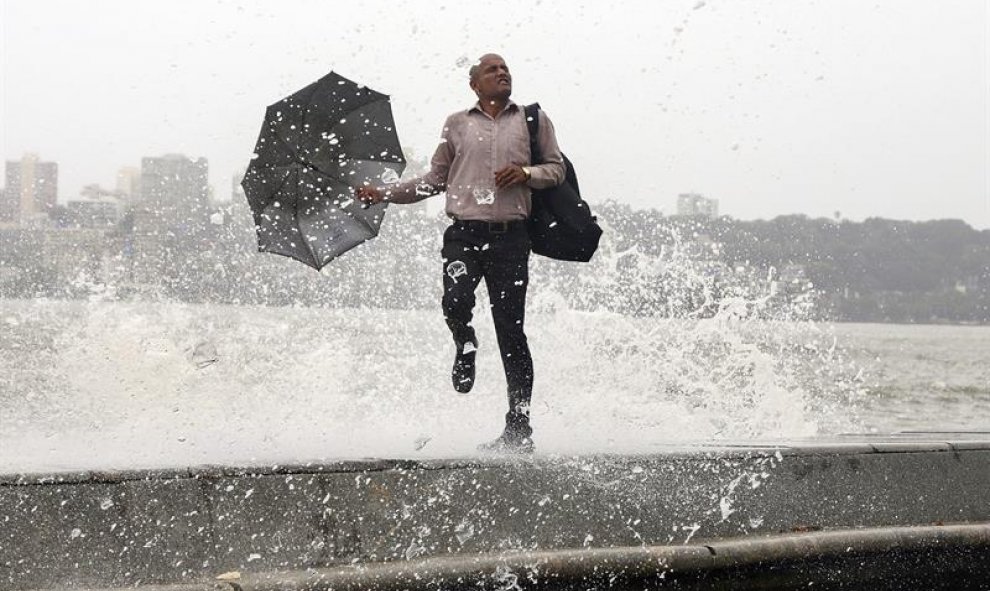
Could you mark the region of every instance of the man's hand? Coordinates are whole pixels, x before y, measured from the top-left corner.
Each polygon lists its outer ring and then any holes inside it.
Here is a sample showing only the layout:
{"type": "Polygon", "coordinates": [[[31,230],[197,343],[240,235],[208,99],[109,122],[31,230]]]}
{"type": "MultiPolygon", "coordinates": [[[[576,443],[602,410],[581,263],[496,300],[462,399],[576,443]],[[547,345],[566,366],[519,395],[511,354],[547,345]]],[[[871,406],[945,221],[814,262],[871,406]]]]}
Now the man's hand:
{"type": "Polygon", "coordinates": [[[496,172],[495,179],[497,188],[504,188],[516,184],[523,184],[529,179],[521,166],[511,165],[496,172]]]}
{"type": "Polygon", "coordinates": [[[385,194],[381,189],[371,186],[362,186],[355,189],[355,194],[358,199],[367,205],[371,205],[379,203],[385,200],[385,194]]]}

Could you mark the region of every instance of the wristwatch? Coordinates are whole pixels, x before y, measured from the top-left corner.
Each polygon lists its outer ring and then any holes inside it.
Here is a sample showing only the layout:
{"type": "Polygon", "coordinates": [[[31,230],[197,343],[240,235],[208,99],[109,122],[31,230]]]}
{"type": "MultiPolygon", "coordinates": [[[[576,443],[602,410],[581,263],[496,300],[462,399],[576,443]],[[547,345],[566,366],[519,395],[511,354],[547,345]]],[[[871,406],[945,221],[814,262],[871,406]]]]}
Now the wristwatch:
{"type": "Polygon", "coordinates": [[[527,181],[532,178],[531,177],[531,171],[529,167],[523,166],[522,165],[521,169],[525,175],[527,181]]]}

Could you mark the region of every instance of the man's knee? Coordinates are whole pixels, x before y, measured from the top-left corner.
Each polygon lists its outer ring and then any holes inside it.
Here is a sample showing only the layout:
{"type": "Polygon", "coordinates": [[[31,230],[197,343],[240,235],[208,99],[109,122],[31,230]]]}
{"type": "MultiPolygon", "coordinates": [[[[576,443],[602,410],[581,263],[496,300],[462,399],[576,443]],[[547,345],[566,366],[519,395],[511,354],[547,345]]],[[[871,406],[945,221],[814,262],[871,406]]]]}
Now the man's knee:
{"type": "Polygon", "coordinates": [[[441,303],[443,313],[446,318],[463,319],[467,321],[471,319],[474,305],[475,304],[473,294],[458,293],[450,290],[444,292],[441,303]]]}

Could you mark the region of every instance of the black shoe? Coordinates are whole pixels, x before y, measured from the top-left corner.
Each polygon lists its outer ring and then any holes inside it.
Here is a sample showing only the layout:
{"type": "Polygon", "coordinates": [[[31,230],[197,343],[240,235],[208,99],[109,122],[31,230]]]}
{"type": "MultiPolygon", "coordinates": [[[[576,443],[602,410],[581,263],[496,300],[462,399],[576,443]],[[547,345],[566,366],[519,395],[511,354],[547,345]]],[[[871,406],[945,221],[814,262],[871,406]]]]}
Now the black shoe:
{"type": "Polygon", "coordinates": [[[533,431],[530,425],[528,417],[517,412],[510,412],[506,416],[506,426],[500,436],[493,441],[484,443],[478,446],[478,450],[485,453],[497,453],[528,454],[534,452],[534,444],[531,436],[533,431]]]}
{"type": "Polygon", "coordinates": [[[476,369],[475,362],[477,347],[477,341],[468,341],[458,346],[451,375],[453,388],[460,393],[466,393],[470,392],[474,385],[476,369]]]}
{"type": "Polygon", "coordinates": [[[483,443],[478,446],[478,451],[485,453],[520,454],[530,454],[534,452],[535,447],[532,438],[528,436],[514,436],[508,433],[504,433],[493,441],[483,443]]]}

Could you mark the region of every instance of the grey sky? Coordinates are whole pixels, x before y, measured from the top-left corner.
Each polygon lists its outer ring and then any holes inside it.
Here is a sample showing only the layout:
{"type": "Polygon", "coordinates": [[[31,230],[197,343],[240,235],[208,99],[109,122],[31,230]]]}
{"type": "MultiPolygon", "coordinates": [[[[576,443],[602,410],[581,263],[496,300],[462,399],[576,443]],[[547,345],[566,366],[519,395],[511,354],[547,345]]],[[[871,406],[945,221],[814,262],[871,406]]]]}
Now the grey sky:
{"type": "Polygon", "coordinates": [[[391,95],[402,144],[422,157],[432,153],[445,115],[472,103],[464,63],[490,50],[503,54],[514,74],[514,99],[540,102],[555,122],[562,147],[576,164],[586,198],[594,202],[608,198],[672,212],[677,193],[693,191],[719,199],[722,212],[743,219],[793,213],[830,217],[837,210],[850,219],[878,216],[908,219],[960,218],[979,228],[990,228],[988,2],[979,0],[680,0],[609,3],[550,1],[475,2],[177,1],[168,2],[4,0],[2,5],[2,152],[10,160],[29,150],[60,163],[60,200],[75,199],[81,187],[94,181],[112,187],[119,167],[139,164],[141,156],[178,152],[210,158],[211,181],[220,197],[229,194],[230,177],[249,160],[265,106],[332,70],[391,95]]]}

